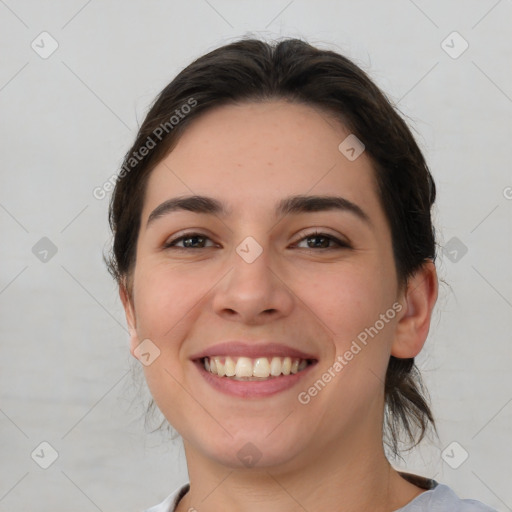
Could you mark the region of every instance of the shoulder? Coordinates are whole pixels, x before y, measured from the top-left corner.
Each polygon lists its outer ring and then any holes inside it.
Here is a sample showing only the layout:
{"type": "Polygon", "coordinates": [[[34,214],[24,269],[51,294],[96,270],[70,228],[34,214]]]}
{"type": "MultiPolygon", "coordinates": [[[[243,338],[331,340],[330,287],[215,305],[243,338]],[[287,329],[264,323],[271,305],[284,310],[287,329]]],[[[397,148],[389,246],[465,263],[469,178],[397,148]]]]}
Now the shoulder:
{"type": "Polygon", "coordinates": [[[495,509],[479,501],[472,499],[460,499],[457,495],[449,486],[435,482],[435,487],[422,493],[404,507],[395,512],[424,512],[428,511],[445,512],[497,512],[495,509]]]}
{"type": "Polygon", "coordinates": [[[174,512],[177,505],[181,498],[188,492],[190,487],[188,483],[177,489],[173,492],[163,501],[159,504],[145,510],[144,512],[174,512]]]}

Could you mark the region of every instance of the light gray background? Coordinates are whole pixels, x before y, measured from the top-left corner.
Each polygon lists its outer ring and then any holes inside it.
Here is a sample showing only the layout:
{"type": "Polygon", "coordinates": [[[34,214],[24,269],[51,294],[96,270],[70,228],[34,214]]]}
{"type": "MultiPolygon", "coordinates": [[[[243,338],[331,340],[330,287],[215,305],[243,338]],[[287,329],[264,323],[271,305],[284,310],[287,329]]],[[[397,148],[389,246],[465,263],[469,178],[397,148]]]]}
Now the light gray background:
{"type": "MultiPolygon", "coordinates": [[[[452,486],[459,496],[479,499],[502,511],[512,511],[512,378],[510,370],[512,359],[512,199],[511,144],[512,94],[511,0],[451,1],[263,1],[194,0],[187,2],[99,0],[50,1],[0,0],[0,62],[1,156],[0,221],[1,228],[0,301],[1,354],[0,361],[0,511],[138,511],[158,502],[188,478],[181,444],[144,431],[143,405],[130,371],[132,365],[124,317],[116,289],[103,264],[102,253],[108,246],[107,199],[96,200],[91,192],[115,174],[151,101],[179,70],[203,53],[248,33],[265,37],[298,36],[320,46],[343,52],[365,68],[408,118],[436,178],[439,192],[435,215],[441,246],[438,267],[443,284],[430,336],[418,362],[430,391],[442,443],[428,443],[405,458],[399,466],[452,486]],[[45,440],[59,453],[49,469],[41,468],[30,455],[45,440]],[[441,43],[456,30],[470,46],[457,59],[447,54],[441,43]],[[31,250],[42,237],[48,237],[59,251],[44,263],[31,250]],[[48,52],[51,42],[42,32],[47,31],[58,43],[58,49],[45,60],[33,48],[48,52]],[[469,458],[456,469],[451,468],[468,452],[469,458]],[[445,463],[440,453],[454,441],[448,452],[445,463]]],[[[35,451],[34,459],[48,462],[51,453],[45,446],[35,451]]],[[[457,54],[465,42],[452,36],[445,42],[457,54]]]]}

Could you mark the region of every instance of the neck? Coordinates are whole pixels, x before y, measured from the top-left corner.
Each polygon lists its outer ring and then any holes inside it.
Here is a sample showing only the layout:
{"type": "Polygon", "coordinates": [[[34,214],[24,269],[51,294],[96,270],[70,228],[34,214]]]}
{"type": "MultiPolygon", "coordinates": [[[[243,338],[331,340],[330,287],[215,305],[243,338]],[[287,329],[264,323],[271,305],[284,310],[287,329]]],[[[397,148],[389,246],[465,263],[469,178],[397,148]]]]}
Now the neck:
{"type": "MultiPolygon", "coordinates": [[[[302,509],[311,512],[330,510],[344,512],[361,512],[369,510],[376,512],[392,512],[405,505],[423,491],[401,477],[391,466],[385,456],[379,437],[376,443],[365,443],[364,439],[354,439],[336,446],[325,444],[322,451],[313,455],[305,449],[301,461],[293,460],[279,466],[264,468],[230,468],[219,464],[196,452],[185,442],[191,489],[178,504],[177,512],[193,510],[233,512],[237,511],[252,512],[263,510],[267,512],[295,512],[302,509]]],[[[357,437],[364,436],[364,432],[359,432],[357,437]]]]}

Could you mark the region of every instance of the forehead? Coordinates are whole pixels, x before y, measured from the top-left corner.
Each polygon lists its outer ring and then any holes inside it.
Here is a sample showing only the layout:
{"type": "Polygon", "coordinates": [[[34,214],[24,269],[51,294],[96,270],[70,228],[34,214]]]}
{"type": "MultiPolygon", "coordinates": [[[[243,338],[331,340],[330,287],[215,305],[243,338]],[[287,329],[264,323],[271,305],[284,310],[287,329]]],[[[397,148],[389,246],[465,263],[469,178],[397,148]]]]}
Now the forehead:
{"type": "Polygon", "coordinates": [[[146,219],[152,208],[174,196],[194,194],[201,194],[219,197],[232,209],[240,209],[249,214],[267,207],[272,208],[283,196],[295,194],[342,195],[367,210],[378,208],[374,175],[370,159],[364,153],[352,162],[339,150],[339,145],[351,134],[343,125],[324,112],[306,105],[280,101],[269,101],[218,107],[203,114],[189,125],[171,153],[158,164],[149,177],[143,214],[146,219]]]}

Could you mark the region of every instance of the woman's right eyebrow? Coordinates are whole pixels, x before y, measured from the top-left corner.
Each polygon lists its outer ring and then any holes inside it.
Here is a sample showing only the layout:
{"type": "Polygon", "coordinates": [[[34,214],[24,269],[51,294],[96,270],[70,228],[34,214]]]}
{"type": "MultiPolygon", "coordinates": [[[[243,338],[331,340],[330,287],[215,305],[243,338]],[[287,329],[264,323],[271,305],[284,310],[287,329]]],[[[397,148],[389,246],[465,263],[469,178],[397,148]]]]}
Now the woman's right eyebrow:
{"type": "MultiPolygon", "coordinates": [[[[275,209],[275,214],[276,218],[288,215],[299,214],[303,213],[335,210],[347,212],[351,213],[371,227],[373,226],[369,217],[360,206],[347,199],[340,196],[324,195],[293,195],[279,201],[275,209]]],[[[155,208],[149,216],[146,224],[146,228],[157,219],[176,211],[183,210],[203,214],[209,214],[219,216],[229,216],[232,212],[220,201],[212,197],[197,195],[189,195],[168,199],[155,208]]]]}

